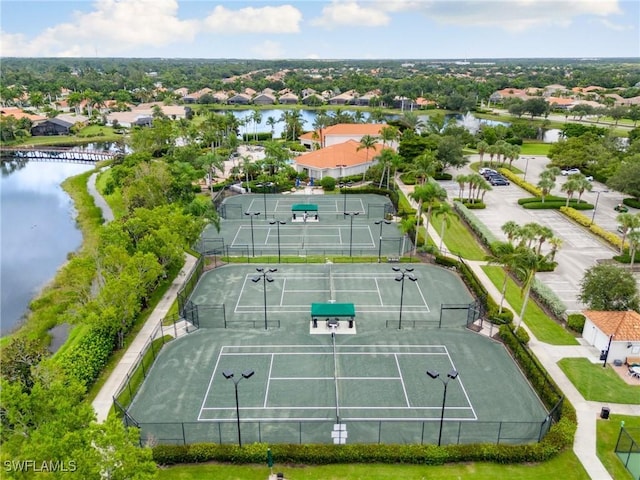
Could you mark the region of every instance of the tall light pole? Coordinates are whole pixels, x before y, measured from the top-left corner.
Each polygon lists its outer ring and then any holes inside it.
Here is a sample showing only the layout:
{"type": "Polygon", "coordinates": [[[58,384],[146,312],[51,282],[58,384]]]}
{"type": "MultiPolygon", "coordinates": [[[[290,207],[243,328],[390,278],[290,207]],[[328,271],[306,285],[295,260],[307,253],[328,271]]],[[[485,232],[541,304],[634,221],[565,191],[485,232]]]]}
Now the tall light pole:
{"type": "Polygon", "coordinates": [[[381,255],[382,239],[382,235],[383,225],[385,224],[389,225],[392,222],[384,219],[382,219],[374,222],[376,225],[380,225],[379,241],[378,258],[378,263],[382,262],[381,261],[381,255]]]}
{"type": "Polygon", "coordinates": [[[343,217],[344,217],[348,214],[346,210],[347,202],[346,188],[352,186],[352,182],[350,181],[346,183],[342,183],[339,185],[342,191],[343,196],[344,200],[343,205],[343,217]]]}
{"type": "Polygon", "coordinates": [[[593,212],[590,225],[593,225],[595,218],[597,208],[600,194],[603,193],[607,193],[608,191],[609,190],[605,190],[601,191],[592,191],[592,192],[597,194],[596,202],[595,203],[593,212]]]}
{"type": "Polygon", "coordinates": [[[238,384],[241,380],[245,378],[249,378],[254,375],[255,372],[252,370],[246,370],[242,372],[241,377],[236,380],[232,371],[228,370],[224,370],[222,373],[225,379],[232,380],[234,384],[235,392],[236,411],[237,419],[238,442],[240,449],[242,446],[240,420],[239,402],[238,393],[238,384]]]}
{"type": "Polygon", "coordinates": [[[401,294],[400,298],[399,319],[399,331],[402,327],[402,312],[403,304],[404,286],[404,282],[405,278],[409,278],[413,282],[417,281],[417,278],[411,273],[415,269],[411,268],[402,269],[399,267],[392,267],[392,270],[401,274],[396,276],[395,280],[401,282],[401,294]]]}
{"type": "Polygon", "coordinates": [[[253,217],[256,216],[260,215],[260,212],[245,212],[245,215],[249,216],[250,220],[251,230],[252,250],[252,256],[255,257],[255,247],[254,236],[253,221],[253,217]]]}
{"type": "Polygon", "coordinates": [[[281,261],[281,257],[280,238],[280,225],[286,225],[286,222],[279,220],[274,220],[269,222],[272,225],[276,224],[277,228],[277,235],[278,255],[278,263],[282,262],[281,261]]]}
{"type": "Polygon", "coordinates": [[[444,386],[442,406],[441,412],[439,432],[438,441],[438,446],[442,445],[441,444],[441,440],[443,427],[443,422],[446,402],[447,388],[449,381],[458,377],[458,373],[455,369],[448,373],[446,379],[442,379],[437,371],[433,370],[427,370],[426,374],[433,379],[440,379],[444,386]]]}
{"type": "Polygon", "coordinates": [[[525,170],[524,172],[523,181],[526,181],[526,177],[527,173],[529,160],[533,158],[534,157],[527,157],[526,160],[525,170]]]}
{"type": "Polygon", "coordinates": [[[263,191],[264,210],[265,216],[265,221],[267,218],[267,210],[266,193],[266,189],[272,187],[274,184],[271,182],[265,182],[267,183],[262,183],[256,184],[256,187],[261,187],[263,191]]]}
{"type": "Polygon", "coordinates": [[[353,241],[352,243],[353,237],[353,218],[358,215],[359,215],[360,212],[344,212],[345,217],[346,215],[350,216],[350,235],[349,254],[350,258],[352,255],[352,247],[353,241]]]}
{"type": "Polygon", "coordinates": [[[252,280],[255,284],[261,280],[263,281],[264,307],[264,320],[265,330],[268,330],[267,309],[266,284],[275,281],[269,274],[277,271],[276,267],[267,269],[265,268],[259,267],[255,270],[260,273],[252,278],[252,280]]]}

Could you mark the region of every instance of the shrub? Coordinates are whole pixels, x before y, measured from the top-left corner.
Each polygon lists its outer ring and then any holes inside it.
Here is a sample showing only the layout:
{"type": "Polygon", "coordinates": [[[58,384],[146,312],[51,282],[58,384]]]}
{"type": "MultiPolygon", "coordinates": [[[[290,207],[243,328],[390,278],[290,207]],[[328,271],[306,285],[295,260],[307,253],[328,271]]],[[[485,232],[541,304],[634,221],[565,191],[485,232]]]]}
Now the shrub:
{"type": "MultiPolygon", "coordinates": [[[[522,204],[523,208],[532,209],[559,209],[566,206],[566,200],[561,200],[559,201],[555,200],[551,201],[547,200],[544,202],[538,199],[538,201],[530,202],[526,202],[522,204]]],[[[578,210],[589,210],[593,209],[593,205],[585,203],[574,201],[569,201],[569,207],[578,210]]]]}
{"type": "Polygon", "coordinates": [[[632,198],[626,198],[624,199],[623,200],[623,204],[629,207],[640,209],[640,199],[632,198]]]}
{"type": "Polygon", "coordinates": [[[115,346],[115,340],[114,335],[104,329],[93,328],[83,337],[78,342],[75,346],[65,352],[60,359],[60,365],[66,373],[78,380],[85,386],[90,386],[97,378],[106,364],[115,346]]]}
{"type": "Polygon", "coordinates": [[[535,277],[532,286],[532,290],[535,294],[538,301],[552,312],[558,318],[562,316],[566,310],[566,306],[553,290],[535,277]]]}
{"type": "Polygon", "coordinates": [[[320,181],[320,186],[326,191],[332,191],[334,190],[336,185],[336,180],[332,177],[328,176],[324,176],[320,181]]]}
{"type": "Polygon", "coordinates": [[[455,211],[456,210],[469,226],[485,245],[489,246],[490,245],[498,240],[490,230],[478,219],[469,210],[469,209],[459,202],[454,202],[455,211]]]}
{"type": "Polygon", "coordinates": [[[516,185],[522,188],[536,197],[540,197],[542,194],[541,190],[537,187],[525,181],[519,176],[515,174],[509,170],[504,168],[499,168],[498,171],[509,180],[516,185]]]}
{"type": "Polygon", "coordinates": [[[515,330],[515,336],[517,337],[521,344],[525,345],[529,343],[530,339],[528,332],[521,326],[515,330]]]}
{"type": "Polygon", "coordinates": [[[585,316],[581,314],[569,314],[567,320],[567,327],[571,330],[580,333],[582,333],[584,326],[585,320],[585,316]]]}

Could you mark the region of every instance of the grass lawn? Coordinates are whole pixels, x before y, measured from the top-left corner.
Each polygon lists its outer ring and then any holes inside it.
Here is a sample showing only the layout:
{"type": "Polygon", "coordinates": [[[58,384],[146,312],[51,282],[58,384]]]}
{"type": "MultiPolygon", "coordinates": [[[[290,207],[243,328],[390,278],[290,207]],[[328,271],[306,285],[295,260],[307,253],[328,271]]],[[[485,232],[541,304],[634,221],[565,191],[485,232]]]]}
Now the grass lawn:
{"type": "Polygon", "coordinates": [[[603,368],[601,363],[595,364],[584,358],[564,358],[558,362],[559,366],[586,400],[591,401],[630,404],[640,404],[640,381],[637,386],[626,384],[611,367],[603,368]]]}
{"type": "MultiPolygon", "coordinates": [[[[574,336],[568,332],[560,325],[552,319],[548,317],[542,309],[530,298],[525,312],[524,321],[538,340],[553,345],[577,345],[578,343],[574,336]]],[[[507,284],[506,300],[509,304],[516,315],[520,313],[523,301],[520,288],[510,277],[507,284]]],[[[484,266],[483,269],[497,288],[501,291],[505,273],[501,266],[484,266]]]]}
{"type": "MultiPolygon", "coordinates": [[[[539,464],[515,465],[501,465],[486,463],[470,463],[439,466],[373,464],[369,465],[354,464],[346,465],[341,464],[335,465],[297,467],[274,465],[274,472],[282,472],[288,480],[422,480],[426,479],[433,480],[467,479],[488,480],[504,479],[515,480],[534,480],[554,478],[561,478],[565,480],[587,480],[589,477],[572,451],[568,451],[547,462],[539,464]]],[[[266,465],[255,465],[243,466],[212,464],[199,464],[197,465],[184,465],[161,469],[158,476],[159,480],[198,480],[206,478],[221,480],[265,480],[268,476],[269,470],[266,465]]]]}
{"type": "Polygon", "coordinates": [[[36,136],[26,137],[22,142],[15,144],[11,146],[44,146],[79,145],[96,142],[124,142],[123,135],[114,133],[112,127],[89,126],[82,130],[79,136],[71,135],[49,136],[36,136]]]}
{"type": "MultiPolygon", "coordinates": [[[[625,421],[625,427],[633,429],[640,429],[640,417],[618,415],[612,414],[608,420],[599,419],[597,422],[597,441],[596,448],[597,456],[614,479],[619,480],[625,479],[632,480],[631,475],[614,452],[620,429],[621,421],[625,421]]],[[[640,440],[636,437],[636,441],[640,440]]]]}
{"type": "Polygon", "coordinates": [[[119,188],[114,188],[112,193],[108,195],[104,194],[106,185],[112,175],[112,171],[109,169],[103,171],[97,176],[96,187],[112,210],[115,218],[122,218],[127,213],[124,204],[121,191],[119,188]]]}
{"type": "MultiPolygon", "coordinates": [[[[470,260],[483,260],[487,254],[483,248],[478,243],[472,233],[468,230],[466,226],[456,214],[451,214],[449,217],[450,225],[445,227],[443,240],[446,247],[449,251],[470,260]]],[[[431,223],[439,236],[442,232],[441,228],[444,221],[443,217],[432,214],[431,219],[431,223]]]]}
{"type": "Polygon", "coordinates": [[[535,155],[547,155],[552,144],[548,143],[543,143],[535,141],[525,141],[521,147],[520,156],[535,155]]]}

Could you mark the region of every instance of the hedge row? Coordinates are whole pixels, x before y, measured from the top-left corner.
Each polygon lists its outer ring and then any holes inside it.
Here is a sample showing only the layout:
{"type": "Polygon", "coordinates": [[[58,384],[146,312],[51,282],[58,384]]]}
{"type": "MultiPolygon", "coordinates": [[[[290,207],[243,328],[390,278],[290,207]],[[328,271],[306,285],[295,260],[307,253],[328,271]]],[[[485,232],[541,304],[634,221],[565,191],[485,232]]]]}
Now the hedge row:
{"type": "Polygon", "coordinates": [[[499,168],[498,170],[500,173],[514,184],[522,188],[536,197],[541,197],[542,191],[537,187],[529,183],[524,180],[518,175],[507,169],[499,168]]]}
{"type": "Polygon", "coordinates": [[[59,359],[59,363],[66,374],[78,380],[84,385],[91,385],[100,374],[107,363],[111,354],[115,347],[116,341],[115,335],[104,329],[100,329],[94,327],[84,336],[73,347],[62,354],[59,359]]]}
{"type": "Polygon", "coordinates": [[[459,202],[454,202],[454,207],[466,223],[485,245],[490,247],[490,245],[499,240],[470,210],[466,206],[459,202]]]}
{"type": "Polygon", "coordinates": [[[465,462],[491,462],[501,464],[509,464],[543,462],[552,458],[571,444],[572,435],[564,432],[562,421],[554,426],[542,442],[534,444],[518,445],[496,444],[468,444],[439,446],[431,445],[405,445],[359,444],[337,445],[315,444],[311,445],[277,444],[270,445],[263,443],[246,445],[241,448],[234,445],[206,444],[178,445],[161,445],[153,448],[153,457],[155,462],[161,465],[168,465],[214,461],[233,464],[262,464],[266,462],[268,447],[274,459],[279,464],[310,465],[381,463],[392,464],[441,465],[446,463],[465,462]]]}
{"type": "MultiPolygon", "coordinates": [[[[586,227],[593,233],[618,249],[622,249],[622,239],[617,234],[610,232],[595,224],[591,224],[591,219],[570,207],[561,207],[560,211],[568,217],[584,227],[586,227]]],[[[625,241],[625,248],[629,246],[625,241]]]]}
{"type": "MultiPolygon", "coordinates": [[[[546,200],[543,202],[539,199],[535,199],[536,201],[526,203],[522,204],[523,208],[530,209],[559,209],[566,206],[566,200],[552,201],[546,200]]],[[[577,201],[572,200],[569,202],[569,206],[577,210],[593,210],[593,205],[586,203],[582,202],[578,203],[577,201]]]]}
{"type": "Polygon", "coordinates": [[[545,284],[540,281],[535,277],[531,287],[536,296],[536,300],[541,303],[546,307],[558,318],[559,318],[565,313],[567,308],[563,301],[559,298],[553,290],[545,284]]]}

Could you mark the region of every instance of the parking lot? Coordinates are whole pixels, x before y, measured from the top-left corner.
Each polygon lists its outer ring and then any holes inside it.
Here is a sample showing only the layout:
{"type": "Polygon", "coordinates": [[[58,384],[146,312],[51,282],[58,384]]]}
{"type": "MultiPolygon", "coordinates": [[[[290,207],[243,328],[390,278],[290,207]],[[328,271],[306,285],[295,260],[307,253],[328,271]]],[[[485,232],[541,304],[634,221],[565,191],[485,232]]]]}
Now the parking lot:
{"type": "MultiPolygon", "coordinates": [[[[584,306],[577,299],[581,281],[585,271],[602,259],[610,259],[617,251],[564,216],[557,210],[527,210],[517,205],[517,200],[530,195],[520,188],[512,184],[507,186],[494,186],[484,197],[487,208],[483,210],[474,210],[474,214],[499,238],[506,240],[506,236],[501,232],[501,226],[510,219],[521,225],[532,222],[551,228],[556,236],[562,239],[563,243],[556,256],[558,266],[555,271],[538,273],[537,278],[551,288],[565,304],[568,312],[583,310],[584,306]]],[[[617,227],[615,206],[622,201],[623,195],[618,192],[608,191],[606,186],[598,182],[593,182],[593,191],[583,193],[583,199],[598,207],[594,210],[589,210],[584,213],[593,217],[596,224],[615,233],[617,227]]],[[[519,158],[513,165],[526,173],[526,180],[533,184],[537,183],[541,172],[545,169],[549,161],[546,157],[540,156],[519,158]]],[[[440,183],[449,192],[449,198],[458,197],[459,185],[454,180],[440,183]]],[[[568,177],[558,176],[552,194],[561,195],[560,187],[568,177]]],[[[469,167],[465,167],[453,175],[473,173],[469,167]]],[[[478,155],[471,155],[471,164],[479,161],[478,155]]],[[[637,211],[630,208],[630,212],[637,211]]]]}

